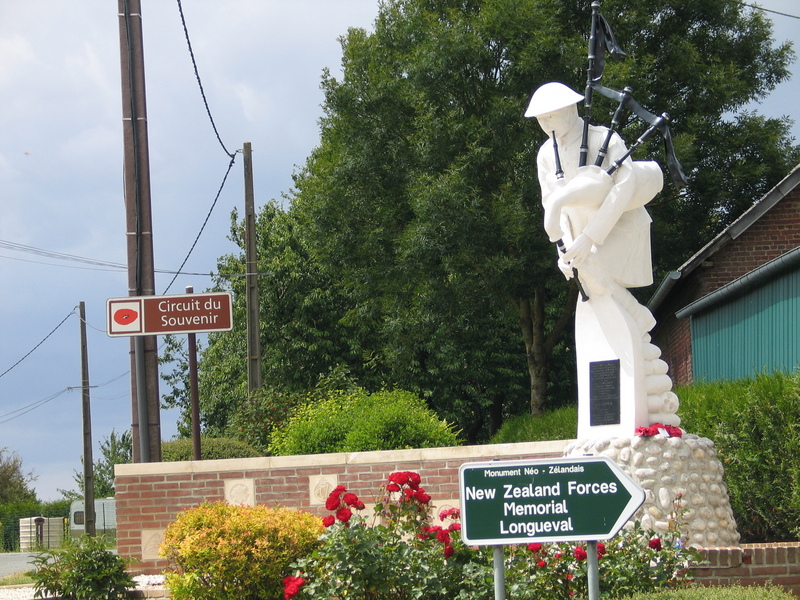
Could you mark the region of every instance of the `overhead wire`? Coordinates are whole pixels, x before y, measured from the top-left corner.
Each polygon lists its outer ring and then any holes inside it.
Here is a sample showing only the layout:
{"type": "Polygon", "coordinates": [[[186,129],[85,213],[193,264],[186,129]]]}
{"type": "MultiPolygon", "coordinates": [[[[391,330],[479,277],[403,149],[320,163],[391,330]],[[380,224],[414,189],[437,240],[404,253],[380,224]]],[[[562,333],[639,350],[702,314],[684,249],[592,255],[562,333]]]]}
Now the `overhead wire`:
{"type": "MultiPolygon", "coordinates": [[[[54,263],[30,260],[12,256],[0,255],[0,258],[4,259],[69,268],[108,271],[122,271],[127,270],[127,265],[53,251],[38,248],[4,240],[0,240],[0,247],[13,251],[34,254],[58,260],[78,262],[105,268],[80,267],[69,265],[59,265],[54,263]]],[[[178,274],[213,277],[222,275],[211,272],[204,273],[198,272],[189,272],[161,269],[154,269],[155,273],[168,274],[178,274]]]]}
{"type": "Polygon", "coordinates": [[[177,0],[178,9],[185,37],[195,76],[203,103],[211,125],[217,140],[224,151],[230,159],[228,166],[218,190],[204,221],[187,254],[177,272],[165,289],[164,294],[167,293],[179,275],[182,274],[182,270],[195,248],[206,226],[217,203],[228,178],[230,172],[235,162],[237,152],[230,152],[225,145],[221,138],[209,106],[200,75],[187,26],[181,0],[177,0]]]}
{"type": "Polygon", "coordinates": [[[761,6],[743,2],[743,5],[760,11],[777,15],[796,19],[800,19],[800,16],[782,12],[770,9],[767,9],[761,6]]]}
{"type": "Polygon", "coordinates": [[[0,415],[0,424],[3,424],[20,417],[46,404],[65,393],[77,388],[72,388],[68,387],[63,389],[48,397],[19,408],[11,412],[0,415]]]}
{"type": "Polygon", "coordinates": [[[61,327],[75,312],[75,307],[73,307],[72,311],[52,330],[28,352],[21,358],[2,373],[0,373],[0,379],[16,367],[32,354],[37,349],[61,327]]]}

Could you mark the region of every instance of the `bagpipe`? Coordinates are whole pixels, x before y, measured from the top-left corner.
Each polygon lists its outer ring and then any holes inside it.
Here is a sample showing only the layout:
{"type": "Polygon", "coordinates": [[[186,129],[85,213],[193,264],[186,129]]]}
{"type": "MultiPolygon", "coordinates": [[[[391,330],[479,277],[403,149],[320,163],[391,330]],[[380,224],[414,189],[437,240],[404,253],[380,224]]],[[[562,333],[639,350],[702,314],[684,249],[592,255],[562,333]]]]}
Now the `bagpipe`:
{"type": "MultiPolygon", "coordinates": [[[[594,91],[617,103],[612,119],[593,165],[602,169],[607,157],[609,147],[615,132],[619,129],[624,113],[629,110],[649,126],[624,153],[604,170],[609,176],[613,175],[632,154],[658,131],[662,134],[665,146],[666,164],[672,180],[677,190],[684,190],[688,182],[681,166],[675,154],[669,127],[670,117],[668,113],[654,114],[646,109],[632,97],[632,89],[626,86],[621,92],[604,86],[599,83],[604,73],[606,52],[614,59],[620,59],[626,56],[609,25],[600,12],[600,2],[596,0],[591,4],[592,14],[588,48],[587,80],[584,95],[583,127],[578,166],[587,167],[589,146],[589,132],[593,95],[594,91]]],[[[552,143],[555,155],[556,179],[564,179],[555,132],[553,132],[552,143]]],[[[577,269],[571,269],[583,302],[589,299],[578,277],[577,269]]],[[[562,255],[566,251],[563,241],[559,239],[556,243],[562,255]]]]}
{"type": "Polygon", "coordinates": [[[599,167],[603,165],[612,136],[619,126],[625,111],[629,110],[649,125],[643,134],[628,148],[627,152],[606,169],[609,175],[613,174],[630,155],[658,130],[664,138],[666,163],[674,185],[680,190],[686,187],[688,181],[676,156],[669,128],[670,117],[668,113],[655,114],[647,110],[632,97],[632,89],[626,86],[622,92],[599,85],[604,72],[606,51],[613,59],[620,59],[626,55],[606,20],[600,12],[600,2],[596,0],[591,4],[592,16],[588,50],[587,78],[584,96],[583,132],[578,166],[585,166],[587,162],[590,116],[594,91],[616,102],[617,106],[605,139],[600,149],[594,164],[599,167]]]}

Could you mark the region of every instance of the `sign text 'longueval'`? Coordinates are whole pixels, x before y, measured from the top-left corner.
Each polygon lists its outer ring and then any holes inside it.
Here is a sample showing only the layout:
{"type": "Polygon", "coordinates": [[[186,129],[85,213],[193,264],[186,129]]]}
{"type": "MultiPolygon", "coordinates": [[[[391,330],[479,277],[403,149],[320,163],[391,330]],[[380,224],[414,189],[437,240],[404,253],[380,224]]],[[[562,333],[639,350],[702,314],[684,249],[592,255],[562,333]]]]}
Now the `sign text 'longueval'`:
{"type": "Polygon", "coordinates": [[[500,545],[540,541],[598,540],[611,538],[644,502],[645,492],[608,457],[585,457],[587,458],[520,461],[498,461],[463,464],[459,471],[461,502],[462,539],[469,545],[500,545]]]}

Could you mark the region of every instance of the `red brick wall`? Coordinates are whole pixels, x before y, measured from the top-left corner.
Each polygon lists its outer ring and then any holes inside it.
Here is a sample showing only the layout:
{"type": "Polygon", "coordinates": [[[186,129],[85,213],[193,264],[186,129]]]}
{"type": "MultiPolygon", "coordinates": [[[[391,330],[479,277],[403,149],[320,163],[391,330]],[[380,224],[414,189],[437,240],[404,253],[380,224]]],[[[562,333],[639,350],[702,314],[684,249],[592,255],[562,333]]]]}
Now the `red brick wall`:
{"type": "Polygon", "coordinates": [[[749,227],[740,237],[730,242],[710,258],[713,267],[699,269],[703,284],[703,295],[711,292],[800,245],[800,190],[795,190],[781,200],[763,216],[749,227]]]}
{"type": "Polygon", "coordinates": [[[654,343],[662,349],[662,357],[669,364],[672,381],[679,386],[693,382],[690,328],[689,318],[676,319],[674,313],[694,301],[741,277],[758,267],[795,248],[800,247],[800,188],[788,194],[736,239],[731,240],[679,282],[657,312],[656,316],[658,323],[652,334],[654,343]]]}
{"type": "Polygon", "coordinates": [[[761,586],[770,583],[780,586],[797,596],[800,596],[800,543],[787,543],[783,544],[745,544],[738,548],[712,548],[702,550],[703,557],[708,563],[707,568],[695,569],[695,579],[703,585],[730,585],[736,583],[746,586],[754,585],[761,586]]]}
{"type": "Polygon", "coordinates": [[[438,506],[458,498],[458,468],[465,462],[499,459],[529,459],[561,457],[566,441],[365,453],[261,458],[173,463],[144,463],[116,466],[117,543],[120,555],[136,558],[135,570],[148,574],[159,574],[167,564],[164,560],[142,557],[149,554],[153,557],[155,548],[145,549],[145,538],[166,527],[175,520],[179,512],[207,501],[225,501],[225,480],[253,480],[256,505],[285,506],[309,511],[321,515],[327,514],[322,505],[312,505],[309,491],[310,477],[330,475],[336,476],[338,482],[356,493],[366,502],[375,495],[390,473],[397,471],[416,471],[422,476],[422,485],[431,496],[433,504],[438,506]]]}
{"type": "MultiPolygon", "coordinates": [[[[225,500],[225,483],[246,479],[254,482],[254,499],[257,504],[289,506],[322,515],[327,513],[321,504],[312,506],[309,491],[310,478],[335,475],[338,481],[368,501],[392,471],[408,470],[420,473],[424,487],[432,497],[433,505],[441,506],[458,500],[458,468],[465,462],[499,459],[527,459],[561,457],[567,441],[509,444],[436,449],[212,461],[116,465],[116,490],[118,550],[121,555],[138,559],[132,569],[145,574],[159,574],[168,565],[164,560],[143,559],[143,530],[149,532],[163,530],[175,519],[180,511],[207,501],[225,500]]],[[[774,582],[800,596],[800,543],[773,545],[744,545],[740,548],[712,548],[701,550],[709,565],[695,571],[697,581],[704,585],[727,585],[736,582],[746,585],[774,582]]]]}

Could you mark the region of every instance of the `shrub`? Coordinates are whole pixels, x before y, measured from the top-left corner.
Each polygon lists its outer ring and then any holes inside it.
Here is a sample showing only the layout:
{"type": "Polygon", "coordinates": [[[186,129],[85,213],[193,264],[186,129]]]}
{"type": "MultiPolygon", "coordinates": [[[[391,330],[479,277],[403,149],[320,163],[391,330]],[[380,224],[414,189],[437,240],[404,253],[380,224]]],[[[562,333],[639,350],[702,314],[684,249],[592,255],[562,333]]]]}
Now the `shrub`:
{"type": "MultiPolygon", "coordinates": [[[[243,458],[263,456],[262,452],[243,441],[227,438],[221,438],[201,437],[201,460],[243,458]]],[[[163,462],[186,461],[193,461],[193,441],[189,439],[181,439],[162,443],[162,458],[163,462]]]]}
{"type": "Polygon", "coordinates": [[[745,380],[701,383],[677,390],[681,403],[682,427],[713,440],[724,468],[724,476],[736,522],[743,542],[769,542],[795,540],[800,532],[800,426],[800,374],[775,373],[770,375],[762,374],[745,380]]]}
{"type": "Polygon", "coordinates": [[[222,503],[213,503],[186,510],[167,528],[160,554],[171,561],[171,565],[166,574],[166,584],[173,600],[249,600],[278,598],[282,591],[282,579],[289,574],[289,564],[312,551],[323,528],[318,517],[299,511],[282,508],[235,506],[222,503]]]}
{"type": "Polygon", "coordinates": [[[307,403],[294,414],[283,429],[274,431],[269,448],[272,455],[289,455],[436,447],[458,445],[458,438],[451,425],[437,417],[426,405],[422,399],[410,392],[398,390],[370,394],[362,390],[348,392],[333,393],[324,399],[307,403]]]}
{"type": "Polygon", "coordinates": [[[625,600],[790,600],[797,597],[776,587],[757,587],[753,586],[745,587],[735,585],[731,586],[694,587],[674,590],[645,593],[640,593],[630,596],[625,600]]]}
{"type": "Polygon", "coordinates": [[[108,550],[108,543],[101,537],[82,536],[78,541],[61,548],[44,551],[36,554],[32,562],[36,569],[32,576],[37,597],[46,594],[59,597],[65,600],[113,600],[125,598],[127,589],[135,587],[133,580],[125,570],[126,564],[124,559],[108,550]]]}
{"type": "MultiPolygon", "coordinates": [[[[430,497],[420,485],[420,476],[407,471],[390,474],[372,519],[361,516],[364,505],[356,495],[339,486],[332,491],[326,502],[326,508],[332,512],[323,521],[327,528],[320,548],[294,564],[295,572],[284,579],[284,597],[311,600],[328,600],[333,597],[363,600],[408,600],[422,598],[429,600],[490,600],[493,596],[493,551],[491,547],[469,548],[460,540],[459,509],[447,509],[439,514],[441,525],[432,525],[430,497]]],[[[659,537],[637,525],[603,544],[597,544],[601,594],[605,598],[618,598],[628,593],[687,585],[689,564],[700,557],[698,553],[678,543],[680,533],[676,531],[659,537]]],[[[533,544],[504,547],[506,584],[510,597],[520,600],[581,598],[587,595],[588,577],[586,546],[568,543],[550,544],[533,544]]]]}
{"type": "Polygon", "coordinates": [[[577,406],[573,405],[545,412],[539,415],[521,415],[510,418],[505,421],[500,429],[490,440],[491,444],[573,439],[577,436],[577,406]]]}
{"type": "Polygon", "coordinates": [[[297,393],[289,393],[265,387],[253,391],[248,398],[239,404],[231,418],[229,431],[232,435],[256,448],[263,454],[267,454],[272,432],[283,427],[296,407],[302,402],[304,396],[297,393]]]}

